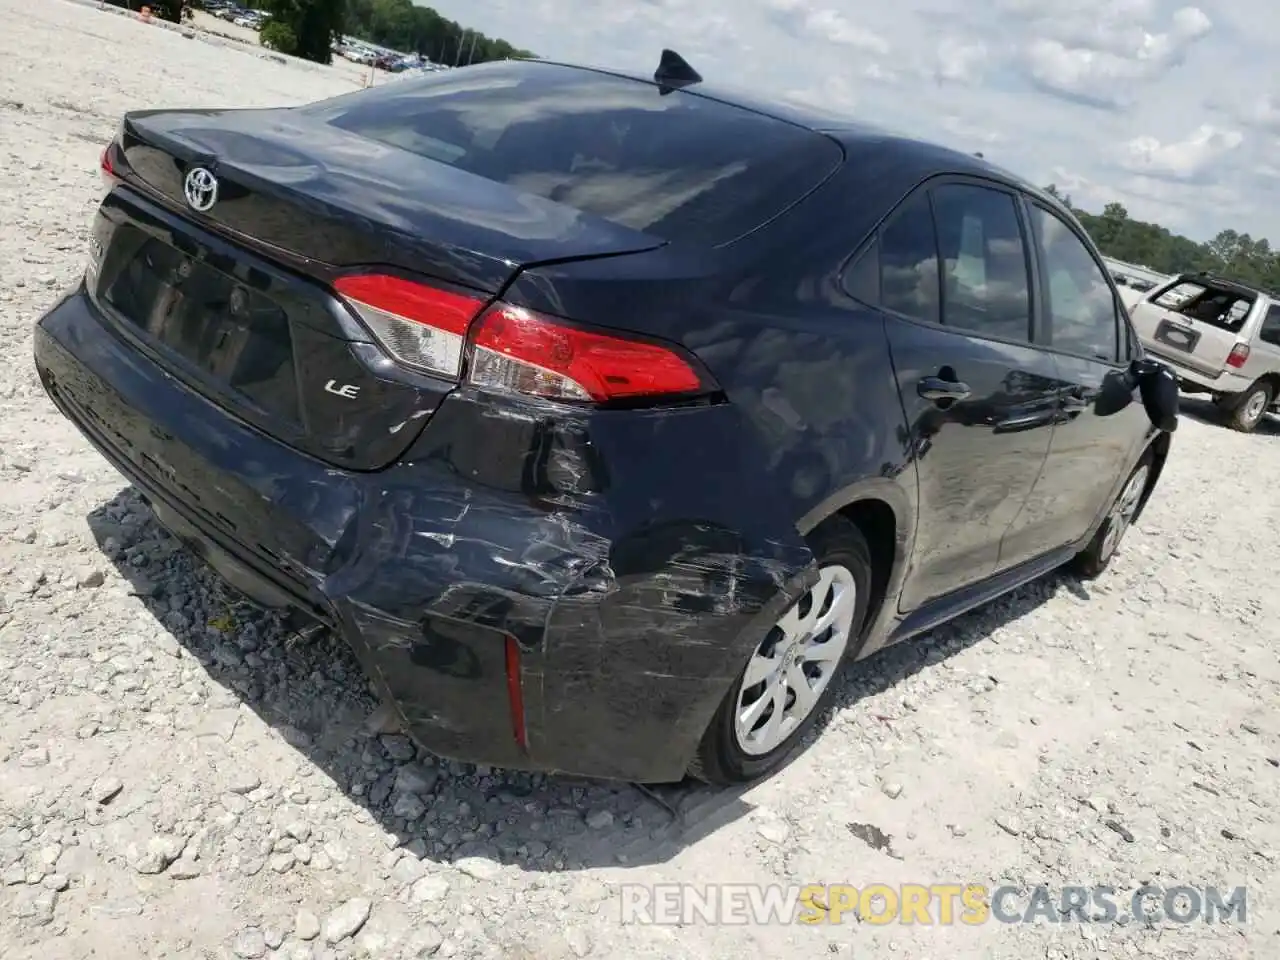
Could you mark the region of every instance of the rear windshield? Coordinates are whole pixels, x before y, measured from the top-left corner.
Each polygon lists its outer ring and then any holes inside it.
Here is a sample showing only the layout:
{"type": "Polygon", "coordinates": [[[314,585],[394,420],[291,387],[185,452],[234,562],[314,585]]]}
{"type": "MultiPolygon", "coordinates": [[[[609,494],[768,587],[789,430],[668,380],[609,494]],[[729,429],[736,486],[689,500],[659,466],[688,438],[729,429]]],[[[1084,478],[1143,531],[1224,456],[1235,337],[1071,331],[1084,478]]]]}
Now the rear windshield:
{"type": "Polygon", "coordinates": [[[1211,325],[1232,333],[1240,331],[1254,303],[1253,297],[1227,289],[1191,281],[1178,281],[1152,299],[1155,305],[1181,314],[1186,317],[1211,325]]]}
{"type": "Polygon", "coordinates": [[[825,179],[842,159],[841,148],[822,134],[702,97],[678,92],[663,94],[657,86],[590,71],[544,64],[508,62],[443,71],[422,79],[398,81],[303,108],[334,126],[659,237],[713,246],[730,242],[773,218],[825,179]]]}

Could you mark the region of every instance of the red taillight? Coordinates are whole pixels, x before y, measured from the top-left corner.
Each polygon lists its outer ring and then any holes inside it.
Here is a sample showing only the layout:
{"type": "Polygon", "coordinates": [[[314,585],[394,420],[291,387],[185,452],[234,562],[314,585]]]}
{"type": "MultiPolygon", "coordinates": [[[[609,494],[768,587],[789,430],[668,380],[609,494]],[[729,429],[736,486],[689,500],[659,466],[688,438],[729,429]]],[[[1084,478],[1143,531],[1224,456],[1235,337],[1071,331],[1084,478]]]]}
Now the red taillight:
{"type": "Polygon", "coordinates": [[[468,332],[473,349],[468,381],[483,389],[553,399],[592,402],[694,394],[707,389],[702,377],[676,349],[630,338],[580,330],[520,307],[498,303],[481,313],[486,301],[482,296],[454,292],[384,274],[342,276],[333,285],[392,357],[406,367],[452,378],[460,376],[468,332]]]}
{"type": "Polygon", "coordinates": [[[354,309],[380,343],[393,358],[407,367],[453,378],[459,377],[468,327],[485,302],[482,298],[452,292],[387,275],[353,275],[340,278],[334,284],[336,290],[354,309]]]}
{"type": "Polygon", "coordinates": [[[655,344],[577,329],[554,321],[526,309],[499,303],[487,310],[475,324],[470,334],[474,348],[469,374],[469,382],[486,389],[563,400],[603,402],[613,400],[693,394],[705,388],[702,379],[692,366],[674,350],[655,344]]]}
{"type": "Polygon", "coordinates": [[[1246,344],[1236,344],[1230,352],[1226,360],[1227,366],[1234,368],[1241,368],[1245,365],[1250,353],[1250,347],[1246,344]]]}
{"type": "Polygon", "coordinates": [[[121,180],[115,170],[114,156],[115,148],[114,140],[106,146],[100,158],[100,174],[104,187],[109,189],[121,180]]]}

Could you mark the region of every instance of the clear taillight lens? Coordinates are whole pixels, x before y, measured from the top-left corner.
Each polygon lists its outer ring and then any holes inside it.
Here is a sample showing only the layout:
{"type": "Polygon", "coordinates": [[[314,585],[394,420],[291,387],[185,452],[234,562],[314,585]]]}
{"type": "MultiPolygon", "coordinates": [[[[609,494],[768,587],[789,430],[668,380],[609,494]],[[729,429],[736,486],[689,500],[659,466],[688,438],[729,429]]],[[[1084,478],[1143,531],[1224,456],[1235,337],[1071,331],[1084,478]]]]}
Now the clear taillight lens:
{"type": "Polygon", "coordinates": [[[472,296],[448,291],[388,275],[354,275],[340,278],[333,286],[348,303],[391,357],[408,368],[456,379],[460,374],[468,326],[483,306],[485,300],[472,296]]]}

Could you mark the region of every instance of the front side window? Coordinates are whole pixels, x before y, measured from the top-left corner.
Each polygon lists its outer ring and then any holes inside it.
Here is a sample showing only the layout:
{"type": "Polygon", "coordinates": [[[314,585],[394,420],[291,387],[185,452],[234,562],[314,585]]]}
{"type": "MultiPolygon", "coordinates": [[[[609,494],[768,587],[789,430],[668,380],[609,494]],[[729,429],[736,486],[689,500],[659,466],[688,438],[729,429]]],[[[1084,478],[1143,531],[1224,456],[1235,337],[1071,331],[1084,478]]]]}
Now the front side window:
{"type": "Polygon", "coordinates": [[[998,190],[962,184],[946,184],[932,190],[943,279],[943,324],[990,337],[1025,342],[1031,341],[1031,301],[1026,252],[1014,196],[998,190]]]}
{"type": "Polygon", "coordinates": [[[1115,297],[1102,268],[1081,239],[1063,220],[1038,205],[1031,205],[1031,217],[1048,287],[1048,309],[1053,347],[1091,358],[1115,363],[1118,356],[1119,317],[1115,297]]]}

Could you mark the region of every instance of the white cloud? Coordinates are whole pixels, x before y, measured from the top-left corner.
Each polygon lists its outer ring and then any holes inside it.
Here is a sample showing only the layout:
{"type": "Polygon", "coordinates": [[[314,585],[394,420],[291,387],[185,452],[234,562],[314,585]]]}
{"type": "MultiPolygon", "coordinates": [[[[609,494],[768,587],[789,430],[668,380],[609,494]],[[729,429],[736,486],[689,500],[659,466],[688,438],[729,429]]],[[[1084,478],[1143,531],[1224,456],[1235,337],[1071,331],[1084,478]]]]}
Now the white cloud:
{"type": "Polygon", "coordinates": [[[989,147],[1006,141],[1006,135],[986,124],[975,123],[955,114],[945,116],[940,119],[940,127],[960,142],[951,144],[956,149],[966,149],[970,146],[989,147]]]}
{"type": "Polygon", "coordinates": [[[1024,0],[1013,0],[1017,12],[1027,16],[1032,33],[1026,48],[1025,65],[1030,78],[1049,91],[1105,105],[1119,106],[1132,101],[1135,85],[1153,82],[1181,62],[1192,46],[1210,34],[1213,24],[1201,9],[1189,6],[1175,11],[1161,30],[1155,19],[1156,10],[1148,0],[1117,0],[1103,4],[1083,3],[1073,14],[1053,16],[1054,4],[1023,10],[1024,0]]]}
{"type": "Polygon", "coordinates": [[[1239,117],[1242,122],[1252,124],[1273,132],[1280,133],[1280,99],[1271,94],[1266,94],[1248,101],[1242,106],[1238,99],[1225,105],[1228,109],[1235,108],[1235,115],[1239,117]]]}
{"type": "Polygon", "coordinates": [[[679,50],[710,82],[752,89],[767,96],[788,97],[972,151],[1041,184],[1055,181],[1092,210],[1117,199],[1137,215],[1208,237],[1227,226],[1280,241],[1280,164],[1261,139],[1269,131],[1280,135],[1280,95],[1271,94],[1276,59],[1270,38],[1280,34],[1280,5],[1270,0],[906,0],[868,6],[849,0],[635,0],[629,3],[584,5],[576,0],[427,0],[445,16],[549,57],[651,74],[663,46],[679,50]],[[1059,175],[1068,171],[1081,182],[1076,188],[1059,175]]]}
{"type": "Polygon", "coordinates": [[[1233,152],[1244,142],[1244,134],[1236,130],[1223,130],[1204,123],[1185,140],[1163,143],[1154,136],[1146,135],[1133,138],[1125,144],[1120,161],[1124,168],[1137,173],[1176,180],[1191,181],[1201,180],[1224,156],[1233,152]]]}
{"type": "MultiPolygon", "coordinates": [[[[882,36],[858,26],[840,13],[832,9],[824,8],[801,13],[806,30],[812,35],[852,49],[882,55],[889,53],[889,44],[882,36]]],[[[786,0],[791,6],[792,0],[786,0]]]]}
{"type": "Polygon", "coordinates": [[[935,79],[940,82],[975,82],[981,78],[989,53],[986,43],[954,37],[944,37],[936,46],[933,73],[935,79]]]}

